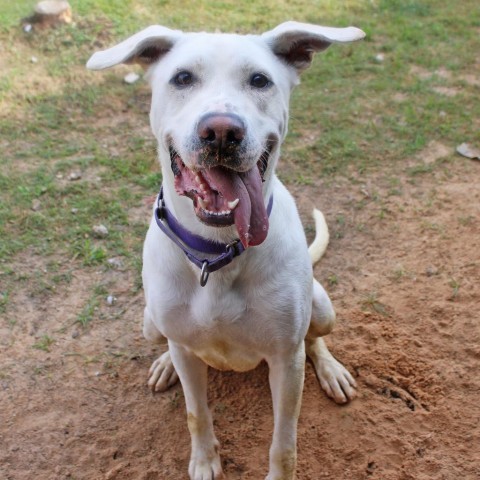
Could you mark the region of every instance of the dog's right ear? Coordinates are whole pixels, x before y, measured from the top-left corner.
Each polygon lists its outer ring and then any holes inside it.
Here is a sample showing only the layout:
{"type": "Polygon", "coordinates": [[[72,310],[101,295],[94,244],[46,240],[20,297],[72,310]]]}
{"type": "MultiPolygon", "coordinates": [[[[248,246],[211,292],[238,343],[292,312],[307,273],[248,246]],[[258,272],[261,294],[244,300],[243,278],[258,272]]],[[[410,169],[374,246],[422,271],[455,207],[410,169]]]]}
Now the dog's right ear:
{"type": "Polygon", "coordinates": [[[109,49],[94,53],[88,61],[86,65],[88,69],[95,70],[101,70],[122,63],[138,63],[145,67],[149,66],[155,62],[163,55],[169,51],[177,40],[181,37],[182,32],[178,30],[172,30],[162,26],[153,25],[135,34],[124,41],[109,49]]]}

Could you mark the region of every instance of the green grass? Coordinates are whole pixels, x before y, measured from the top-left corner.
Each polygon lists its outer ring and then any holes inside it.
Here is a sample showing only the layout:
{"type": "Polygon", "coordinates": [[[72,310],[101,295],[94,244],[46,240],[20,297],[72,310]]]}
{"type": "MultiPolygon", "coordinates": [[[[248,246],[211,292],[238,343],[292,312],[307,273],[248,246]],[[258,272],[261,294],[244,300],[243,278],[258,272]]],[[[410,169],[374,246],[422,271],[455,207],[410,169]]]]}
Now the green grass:
{"type": "Polygon", "coordinates": [[[8,291],[0,291],[0,313],[5,313],[6,311],[9,299],[10,292],[8,291]]]}
{"type": "Polygon", "coordinates": [[[41,350],[45,352],[49,352],[50,350],[51,345],[54,344],[55,340],[47,334],[44,334],[32,347],[36,349],[41,350]]]}
{"type": "Polygon", "coordinates": [[[376,292],[371,292],[364,295],[364,298],[361,304],[363,311],[370,311],[384,316],[388,316],[387,307],[378,300],[376,292]]]}
{"type": "MultiPolygon", "coordinates": [[[[121,256],[136,277],[133,293],[140,287],[140,256],[146,220],[134,219],[130,211],[141,208],[143,199],[154,194],[161,179],[156,158],[156,146],[148,128],[149,89],[143,81],[129,87],[122,82],[123,70],[118,68],[104,73],[89,73],[83,66],[92,52],[110,45],[148,25],[159,22],[172,28],[216,31],[261,32],[289,19],[329,25],[356,25],[368,32],[366,40],[353,45],[335,46],[318,55],[292,96],[290,127],[279,172],[285,183],[311,187],[319,177],[347,176],[352,182],[369,171],[399,165],[411,180],[420,175],[431,175],[439,164],[407,163],[434,139],[451,146],[478,138],[478,90],[468,79],[480,50],[480,19],[476,0],[453,2],[445,0],[314,1],[199,1],[173,2],[168,0],[140,1],[82,0],[73,3],[74,24],[25,34],[19,20],[31,13],[33,2],[0,0],[0,41],[3,45],[0,78],[0,270],[1,276],[0,313],[6,310],[19,278],[11,273],[22,258],[52,259],[58,267],[46,280],[33,276],[26,281],[39,284],[33,291],[52,292],[51,287],[71,280],[74,269],[108,269],[107,258],[121,256]],[[109,228],[109,236],[99,240],[92,235],[92,227],[100,222],[109,228]],[[441,95],[437,87],[455,89],[456,96],[441,95]],[[82,174],[78,181],[68,180],[72,171],[82,174]],[[32,210],[32,201],[39,201],[40,209],[32,210]],[[383,62],[375,57],[383,53],[383,62]]],[[[80,323],[90,323],[93,303],[77,314],[80,323]]],[[[391,195],[401,195],[401,185],[392,181],[391,195]]],[[[341,238],[343,226],[339,219],[335,235],[341,238]]]]}
{"type": "Polygon", "coordinates": [[[97,309],[99,303],[97,297],[92,297],[84,307],[77,317],[76,322],[80,324],[84,328],[88,326],[94,318],[96,309],[97,309]]]}

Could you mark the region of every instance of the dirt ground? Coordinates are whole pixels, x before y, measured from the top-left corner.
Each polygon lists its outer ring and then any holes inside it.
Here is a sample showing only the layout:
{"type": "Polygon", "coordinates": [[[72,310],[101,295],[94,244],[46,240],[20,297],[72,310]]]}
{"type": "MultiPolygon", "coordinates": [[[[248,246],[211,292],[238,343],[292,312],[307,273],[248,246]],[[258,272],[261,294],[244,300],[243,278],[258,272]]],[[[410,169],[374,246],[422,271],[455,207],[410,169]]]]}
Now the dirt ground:
{"type": "MultiPolygon", "coordinates": [[[[411,161],[411,166],[427,163],[433,167],[423,174],[409,175],[404,165],[368,175],[326,180],[315,185],[291,187],[310,236],[312,223],[308,213],[314,204],[325,212],[331,231],[330,247],[314,273],[331,294],[340,322],[327,342],[335,356],[344,362],[359,382],[358,398],[345,407],[334,404],[322,393],[311,366],[307,365],[305,386],[298,436],[298,479],[464,480],[480,478],[480,332],[478,308],[480,304],[480,163],[457,156],[450,145],[431,149],[411,161]]],[[[11,480],[97,479],[120,480],[187,479],[189,442],[182,390],[178,385],[166,393],[153,395],[146,386],[147,370],[160,351],[141,338],[143,292],[133,293],[134,274],[120,266],[116,269],[92,268],[74,272],[70,283],[44,296],[33,295],[23,282],[11,295],[7,312],[10,325],[3,321],[0,333],[0,479],[11,480]],[[90,288],[101,280],[113,287],[114,305],[99,304],[97,319],[85,330],[71,320],[84,304],[90,288]],[[54,342],[45,349],[34,348],[47,332],[53,332],[54,342]]],[[[271,403],[265,364],[245,374],[210,372],[209,395],[225,471],[228,479],[263,479],[267,473],[269,444],[272,430],[271,403]]],[[[26,253],[18,259],[17,275],[48,268],[46,261],[26,253]]],[[[146,205],[144,211],[131,211],[132,216],[144,215],[146,226],[151,209],[146,205]]]]}

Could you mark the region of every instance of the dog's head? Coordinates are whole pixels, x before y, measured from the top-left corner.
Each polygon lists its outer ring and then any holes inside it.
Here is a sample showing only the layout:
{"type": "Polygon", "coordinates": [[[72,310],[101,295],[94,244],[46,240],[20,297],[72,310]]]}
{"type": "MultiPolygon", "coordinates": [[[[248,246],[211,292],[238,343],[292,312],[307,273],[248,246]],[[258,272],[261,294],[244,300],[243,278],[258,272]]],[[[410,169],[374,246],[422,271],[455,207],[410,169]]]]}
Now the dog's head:
{"type": "Polygon", "coordinates": [[[326,49],[332,43],[354,41],[363,38],[364,33],[355,27],[341,28],[330,28],[292,22],[287,22],[262,35],[249,35],[194,33],[185,33],[158,26],[151,26],[112,48],[94,54],[87,63],[89,69],[102,69],[121,63],[140,63],[147,67],[152,90],[151,125],[159,144],[163,175],[171,179],[178,194],[192,199],[195,215],[204,223],[211,226],[235,225],[240,239],[245,247],[262,243],[268,233],[268,216],[266,210],[266,193],[279,153],[279,147],[286,134],[290,91],[298,82],[298,74],[310,65],[313,53],[326,49]]]}

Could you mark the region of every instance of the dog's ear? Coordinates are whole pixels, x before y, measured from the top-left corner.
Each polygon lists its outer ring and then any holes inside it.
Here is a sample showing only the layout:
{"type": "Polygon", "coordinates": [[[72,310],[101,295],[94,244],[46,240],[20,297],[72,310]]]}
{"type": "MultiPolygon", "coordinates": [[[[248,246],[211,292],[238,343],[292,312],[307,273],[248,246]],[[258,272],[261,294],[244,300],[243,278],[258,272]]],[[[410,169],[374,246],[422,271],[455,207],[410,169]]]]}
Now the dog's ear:
{"type": "Polygon", "coordinates": [[[145,67],[149,66],[159,59],[163,55],[171,49],[174,44],[181,36],[183,32],[176,30],[172,30],[162,26],[155,25],[147,28],[137,33],[124,41],[109,49],[94,53],[88,61],[86,65],[88,69],[95,70],[101,70],[122,63],[138,63],[145,67]]]}
{"type": "Polygon", "coordinates": [[[355,27],[337,28],[320,26],[296,22],[286,22],[281,24],[274,29],[263,34],[262,36],[275,54],[294,67],[300,72],[309,67],[315,52],[323,51],[333,43],[340,43],[356,41],[365,37],[365,33],[361,30],[355,27]]]}

